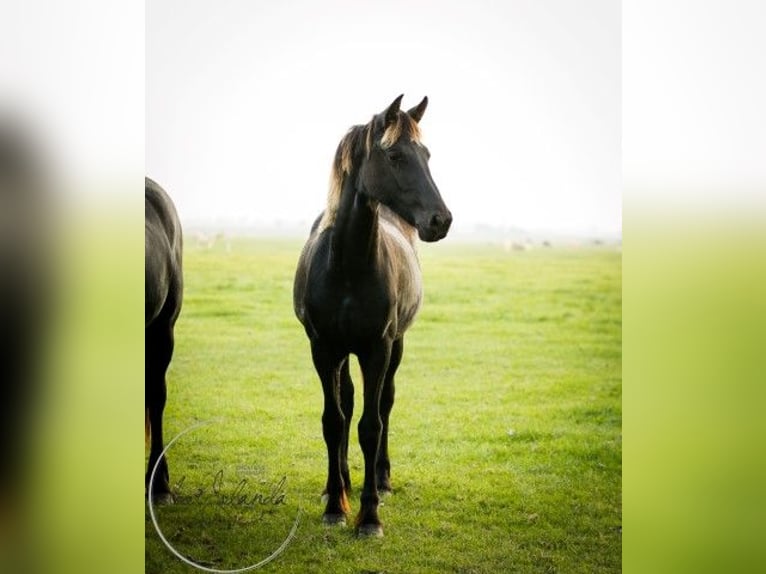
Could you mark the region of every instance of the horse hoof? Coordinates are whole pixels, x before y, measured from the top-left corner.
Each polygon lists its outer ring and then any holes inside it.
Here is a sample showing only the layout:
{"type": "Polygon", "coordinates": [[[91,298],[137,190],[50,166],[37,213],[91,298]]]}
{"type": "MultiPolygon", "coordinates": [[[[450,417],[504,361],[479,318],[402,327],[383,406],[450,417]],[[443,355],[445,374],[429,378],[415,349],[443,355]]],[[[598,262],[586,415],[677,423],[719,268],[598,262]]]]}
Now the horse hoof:
{"type": "Polygon", "coordinates": [[[358,527],[357,532],[358,537],[363,538],[379,538],[383,537],[383,530],[382,525],[376,524],[363,524],[358,527]]]}
{"type": "Polygon", "coordinates": [[[162,493],[155,493],[152,498],[152,503],[155,505],[170,505],[175,503],[175,499],[172,493],[168,492],[162,493]]]}
{"type": "Polygon", "coordinates": [[[344,514],[331,514],[325,513],[323,516],[323,524],[330,526],[346,526],[346,518],[344,514]]]}

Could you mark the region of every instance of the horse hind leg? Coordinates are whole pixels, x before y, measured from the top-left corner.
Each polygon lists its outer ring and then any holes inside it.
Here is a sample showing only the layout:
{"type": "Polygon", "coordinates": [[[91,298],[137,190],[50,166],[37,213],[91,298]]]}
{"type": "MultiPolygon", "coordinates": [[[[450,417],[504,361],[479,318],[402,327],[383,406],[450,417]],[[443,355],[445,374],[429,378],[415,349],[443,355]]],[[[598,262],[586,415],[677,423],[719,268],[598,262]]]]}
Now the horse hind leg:
{"type": "Polygon", "coordinates": [[[151,494],[153,503],[173,503],[173,497],[169,483],[169,473],[167,461],[164,457],[157,463],[164,448],[163,437],[163,416],[167,395],[166,379],[165,375],[172,356],[173,346],[173,334],[171,329],[162,329],[152,326],[146,330],[145,357],[145,399],[148,418],[148,426],[150,441],[150,453],[145,480],[147,495],[151,494]],[[152,492],[149,494],[149,483],[156,464],[157,468],[152,486],[152,492]]]}
{"type": "Polygon", "coordinates": [[[399,339],[393,342],[389,365],[385,377],[381,394],[380,411],[382,426],[380,446],[376,466],[377,484],[380,494],[391,494],[393,491],[390,478],[390,463],[388,447],[389,419],[394,402],[395,394],[395,387],[394,378],[403,354],[403,339],[399,339]]]}
{"type": "Polygon", "coordinates": [[[349,360],[347,357],[341,368],[340,377],[340,398],[341,408],[344,418],[344,423],[343,436],[341,446],[341,472],[344,484],[344,488],[347,496],[351,493],[351,484],[348,460],[348,455],[350,428],[353,415],[354,405],[354,388],[349,369],[349,360]]]}

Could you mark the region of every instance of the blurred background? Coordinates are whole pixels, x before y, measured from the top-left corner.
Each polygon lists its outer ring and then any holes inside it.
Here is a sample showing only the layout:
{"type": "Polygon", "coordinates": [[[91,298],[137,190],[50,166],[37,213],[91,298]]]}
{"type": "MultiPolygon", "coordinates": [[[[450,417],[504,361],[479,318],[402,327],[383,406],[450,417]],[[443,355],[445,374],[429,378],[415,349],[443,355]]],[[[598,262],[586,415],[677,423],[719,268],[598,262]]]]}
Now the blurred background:
{"type": "MultiPolygon", "coordinates": [[[[624,235],[624,453],[625,571],[666,572],[756,570],[765,563],[760,524],[764,509],[763,406],[765,142],[763,40],[764,6],[759,2],[528,2],[452,4],[329,5],[323,10],[301,3],[227,3],[207,12],[204,5],[167,2],[9,0],[4,3],[0,39],[0,105],[10,156],[27,149],[4,167],[2,209],[5,305],[21,313],[21,325],[36,326],[20,352],[29,369],[16,379],[9,368],[3,374],[10,437],[25,447],[8,446],[0,503],[0,571],[137,572],[143,565],[143,456],[141,439],[142,378],[140,186],[146,172],[177,196],[182,217],[191,221],[272,225],[298,213],[297,225],[321,209],[334,145],[350,124],[365,121],[402,91],[413,105],[426,93],[433,101],[423,121],[424,138],[433,151],[433,173],[457,218],[456,233],[480,225],[624,235]],[[14,286],[38,273],[50,278],[39,292],[42,312],[25,312],[20,302],[35,294],[14,286]],[[51,201],[27,202],[29,185],[51,201]],[[624,218],[618,193],[621,145],[624,218]],[[286,193],[290,180],[301,181],[299,196],[286,193]],[[274,216],[260,212],[268,196],[274,216]]],[[[3,320],[4,337],[16,337],[12,321],[3,320]]]]}
{"type": "Polygon", "coordinates": [[[19,2],[12,0],[3,4],[0,32],[0,362],[3,417],[0,489],[0,572],[136,572],[142,570],[143,466],[142,421],[143,305],[142,204],[144,120],[143,5],[116,0],[61,3],[38,0],[19,2]]]}

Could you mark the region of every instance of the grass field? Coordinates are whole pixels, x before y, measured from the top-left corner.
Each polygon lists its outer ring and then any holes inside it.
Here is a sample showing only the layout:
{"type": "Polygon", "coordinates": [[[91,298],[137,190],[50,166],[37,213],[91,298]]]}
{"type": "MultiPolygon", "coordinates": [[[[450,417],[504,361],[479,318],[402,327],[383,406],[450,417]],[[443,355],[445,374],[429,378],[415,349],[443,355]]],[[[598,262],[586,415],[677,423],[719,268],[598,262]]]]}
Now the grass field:
{"type": "MultiPolygon", "coordinates": [[[[397,397],[391,419],[390,445],[394,493],[381,507],[385,538],[356,540],[352,528],[323,527],[320,496],[326,477],[326,457],[321,428],[322,392],[310,359],[308,341],[292,310],[292,278],[301,242],[234,238],[228,251],[223,244],[207,249],[188,243],[185,255],[185,303],[176,331],[176,352],[170,370],[165,442],[199,421],[209,423],[181,437],[168,453],[172,483],[178,491],[178,504],[156,509],[162,532],[181,553],[208,568],[237,569],[259,562],[280,547],[298,515],[298,529],[283,552],[263,569],[270,572],[368,572],[615,572],[621,570],[621,255],[615,247],[547,248],[509,253],[498,247],[444,243],[420,246],[426,295],[420,316],[406,338],[404,359],[397,376],[397,397]]],[[[166,573],[194,571],[170,553],[158,536],[146,511],[145,572],[166,573]]],[[[354,492],[352,507],[356,512],[363,467],[354,420],[349,458],[354,492]]],[[[358,390],[362,382],[356,369],[351,371],[358,390]]],[[[362,410],[357,392],[357,416],[362,410]]]]}

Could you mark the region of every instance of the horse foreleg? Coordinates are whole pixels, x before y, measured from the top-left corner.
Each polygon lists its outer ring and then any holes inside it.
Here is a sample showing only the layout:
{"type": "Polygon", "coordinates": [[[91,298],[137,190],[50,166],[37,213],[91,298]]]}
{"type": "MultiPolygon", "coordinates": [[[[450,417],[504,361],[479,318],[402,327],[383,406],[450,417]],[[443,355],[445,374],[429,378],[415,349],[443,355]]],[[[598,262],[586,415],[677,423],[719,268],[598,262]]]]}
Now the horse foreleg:
{"type": "Polygon", "coordinates": [[[366,536],[383,536],[383,529],[378,515],[379,497],[377,486],[376,469],[383,424],[380,415],[380,401],[385,373],[387,372],[391,355],[392,342],[384,339],[380,344],[359,355],[360,364],[364,381],[364,404],[363,413],[358,425],[359,441],[364,455],[365,467],[364,483],[361,495],[361,508],[356,522],[359,535],[366,536]]]}
{"type": "Polygon", "coordinates": [[[341,447],[343,438],[344,418],[340,403],[340,372],[342,357],[335,356],[318,344],[312,343],[312,356],[316,370],[322,383],[324,398],[324,408],[322,418],[323,434],[327,449],[328,463],[328,476],[326,486],[326,492],[327,500],[323,520],[324,524],[344,524],[350,508],[346,494],[341,469],[341,447]]]}
{"type": "Polygon", "coordinates": [[[389,418],[394,403],[395,393],[394,377],[401,360],[403,352],[403,339],[399,339],[393,342],[389,364],[384,380],[381,397],[380,408],[382,427],[380,446],[376,465],[377,485],[379,492],[383,494],[392,493],[390,478],[390,462],[388,448],[389,418]]]}

